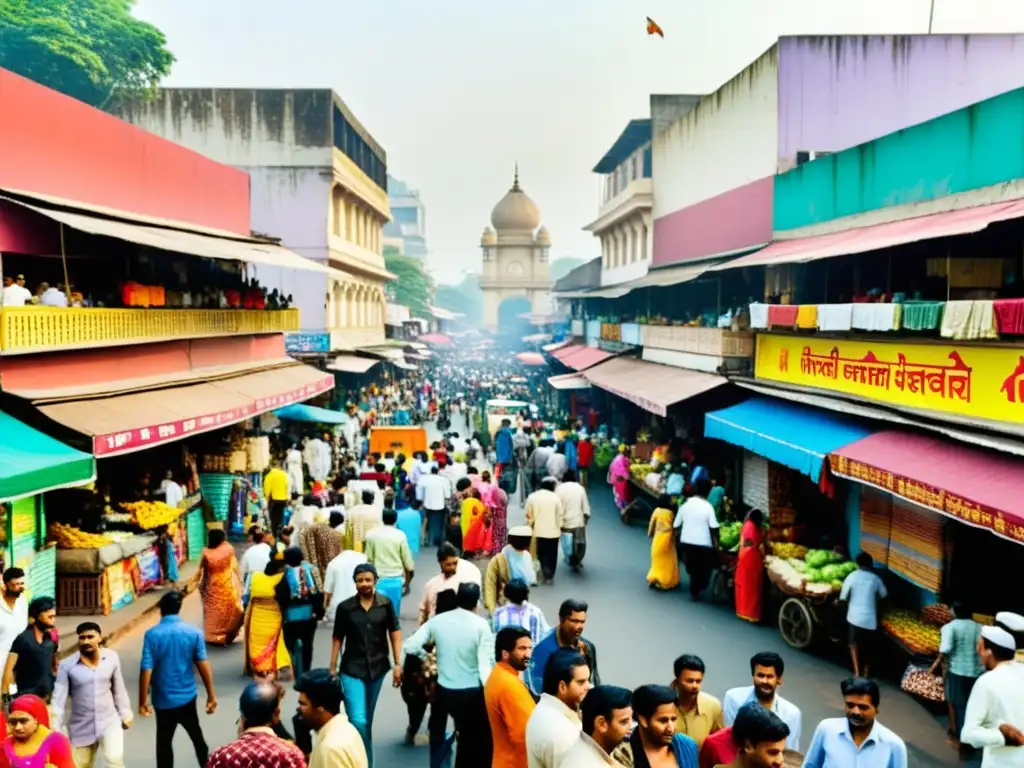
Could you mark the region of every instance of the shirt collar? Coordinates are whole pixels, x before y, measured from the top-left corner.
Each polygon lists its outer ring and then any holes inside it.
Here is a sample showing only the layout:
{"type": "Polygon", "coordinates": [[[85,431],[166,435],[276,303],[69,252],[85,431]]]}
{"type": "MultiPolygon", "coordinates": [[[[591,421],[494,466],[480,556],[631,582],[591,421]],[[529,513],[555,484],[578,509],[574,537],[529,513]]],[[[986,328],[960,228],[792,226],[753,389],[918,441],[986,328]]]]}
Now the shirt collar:
{"type": "Polygon", "coordinates": [[[610,755],[590,736],[583,732],[581,732],[580,737],[582,742],[589,748],[594,751],[596,755],[601,757],[607,764],[612,765],[616,764],[610,755]]]}
{"type": "MultiPolygon", "coordinates": [[[[70,657],[73,666],[83,662],[81,652],[77,651],[70,657]]],[[[107,658],[111,652],[107,649],[101,648],[99,654],[97,663],[101,662],[107,658]]]]}
{"type": "Polygon", "coordinates": [[[276,736],[272,728],[264,726],[254,727],[246,729],[242,734],[242,738],[251,735],[267,735],[276,736]]]}
{"type": "MultiPolygon", "coordinates": [[[[706,695],[703,691],[699,691],[696,697],[694,704],[693,712],[697,717],[701,716],[700,709],[700,700],[706,695]]],[[[670,687],[677,693],[677,708],[681,713],[684,711],[678,700],[678,685],[674,680],[670,687]]]]}
{"type": "Polygon", "coordinates": [[[160,623],[163,624],[173,624],[182,622],[180,615],[168,615],[162,617],[160,623]]]}
{"type": "MultiPolygon", "coordinates": [[[[879,743],[879,731],[880,725],[876,720],[872,725],[871,730],[860,746],[861,749],[869,743],[879,743]]],[[[848,738],[854,744],[852,731],[849,722],[846,718],[842,718],[843,726],[840,732],[840,736],[848,738]]]]}
{"type": "Polygon", "coordinates": [[[566,719],[574,723],[579,723],[580,719],[579,713],[571,709],[558,698],[549,694],[543,693],[541,696],[541,702],[547,702],[547,706],[552,708],[559,712],[566,719]]]}

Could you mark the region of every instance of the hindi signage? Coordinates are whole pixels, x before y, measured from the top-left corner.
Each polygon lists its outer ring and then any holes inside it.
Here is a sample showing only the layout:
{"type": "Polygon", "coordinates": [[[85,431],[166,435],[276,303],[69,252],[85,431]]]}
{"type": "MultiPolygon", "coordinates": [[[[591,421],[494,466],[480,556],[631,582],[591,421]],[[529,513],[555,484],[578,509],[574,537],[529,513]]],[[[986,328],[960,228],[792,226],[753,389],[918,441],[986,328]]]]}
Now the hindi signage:
{"type": "Polygon", "coordinates": [[[330,333],[290,333],[285,335],[285,344],[286,352],[290,354],[327,354],[330,350],[330,333]]]}

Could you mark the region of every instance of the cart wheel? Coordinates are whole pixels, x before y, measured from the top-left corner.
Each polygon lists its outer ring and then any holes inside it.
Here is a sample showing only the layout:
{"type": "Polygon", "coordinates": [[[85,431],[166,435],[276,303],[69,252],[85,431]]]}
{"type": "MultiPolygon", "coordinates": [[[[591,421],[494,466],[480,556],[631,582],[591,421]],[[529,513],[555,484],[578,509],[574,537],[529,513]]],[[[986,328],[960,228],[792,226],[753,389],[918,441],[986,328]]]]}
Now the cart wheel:
{"type": "Polygon", "coordinates": [[[727,605],[732,605],[734,596],[734,586],[732,582],[731,575],[727,570],[719,568],[714,572],[711,588],[711,594],[712,602],[716,604],[727,605]]]}
{"type": "Polygon", "coordinates": [[[804,649],[811,644],[814,632],[814,623],[810,612],[802,600],[791,597],[782,604],[778,616],[780,634],[787,644],[796,649],[804,649]]]}

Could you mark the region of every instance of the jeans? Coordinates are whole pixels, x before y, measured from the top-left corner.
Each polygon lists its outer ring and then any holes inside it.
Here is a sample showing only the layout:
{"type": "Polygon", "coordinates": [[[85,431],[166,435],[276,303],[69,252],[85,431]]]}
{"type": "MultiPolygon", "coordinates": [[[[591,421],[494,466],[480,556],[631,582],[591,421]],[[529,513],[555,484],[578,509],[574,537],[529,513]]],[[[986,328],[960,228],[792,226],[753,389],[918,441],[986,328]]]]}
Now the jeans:
{"type": "Polygon", "coordinates": [[[396,577],[384,577],[380,578],[377,584],[377,591],[391,600],[396,616],[400,616],[400,611],[405,580],[403,576],[396,577]]]}
{"type": "Polygon", "coordinates": [[[72,756],[76,768],[92,768],[97,754],[102,752],[105,768],[124,768],[124,733],[120,720],[112,725],[101,735],[96,743],[85,746],[72,748],[72,756]]]}
{"type": "Polygon", "coordinates": [[[270,519],[272,532],[275,536],[279,535],[280,529],[284,523],[285,510],[289,503],[287,500],[270,500],[268,503],[268,514],[270,519]]]}
{"type": "Polygon", "coordinates": [[[373,768],[372,729],[374,712],[385,676],[380,677],[370,680],[365,680],[341,674],[341,681],[345,705],[348,718],[362,738],[368,758],[368,768],[373,768]]]}
{"type": "Polygon", "coordinates": [[[427,545],[437,547],[441,545],[444,539],[446,510],[426,510],[427,534],[427,545]]]}
{"type": "Polygon", "coordinates": [[[438,686],[437,695],[447,711],[451,713],[457,731],[456,768],[478,768],[491,765],[493,756],[493,745],[483,688],[451,689],[438,686]]]}
{"type": "Polygon", "coordinates": [[[315,619],[300,621],[283,622],[283,638],[287,649],[292,659],[294,673],[296,677],[303,672],[309,671],[312,667],[314,641],[317,624],[315,619]],[[297,653],[300,640],[301,642],[301,653],[297,653]]]}
{"type": "Polygon", "coordinates": [[[209,750],[199,723],[197,708],[197,699],[180,707],[169,709],[155,709],[157,768],[174,768],[173,738],[179,724],[185,729],[193,744],[196,754],[197,761],[200,766],[205,766],[208,760],[209,750]]]}

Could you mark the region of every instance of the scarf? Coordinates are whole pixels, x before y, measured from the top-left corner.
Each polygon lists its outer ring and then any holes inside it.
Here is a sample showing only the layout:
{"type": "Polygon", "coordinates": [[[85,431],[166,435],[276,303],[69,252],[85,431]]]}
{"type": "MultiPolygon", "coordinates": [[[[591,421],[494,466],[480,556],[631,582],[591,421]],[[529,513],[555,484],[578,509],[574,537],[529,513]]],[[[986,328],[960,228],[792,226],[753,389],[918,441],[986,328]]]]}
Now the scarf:
{"type": "Polygon", "coordinates": [[[522,579],[527,585],[531,585],[535,577],[532,567],[532,558],[529,551],[518,552],[510,545],[506,545],[502,551],[506,559],[509,568],[510,580],[515,579],[522,579]]]}

